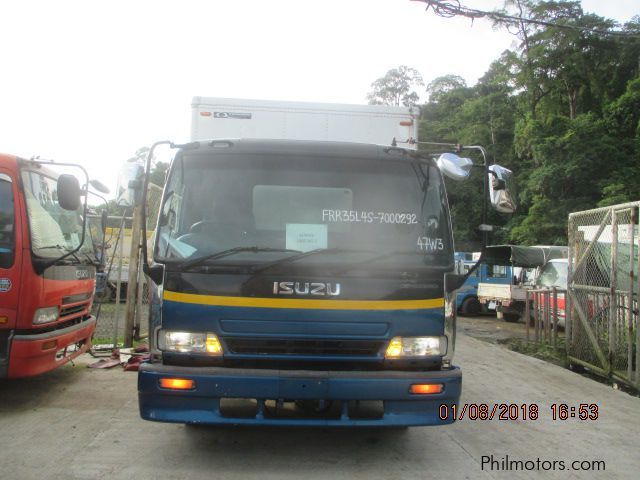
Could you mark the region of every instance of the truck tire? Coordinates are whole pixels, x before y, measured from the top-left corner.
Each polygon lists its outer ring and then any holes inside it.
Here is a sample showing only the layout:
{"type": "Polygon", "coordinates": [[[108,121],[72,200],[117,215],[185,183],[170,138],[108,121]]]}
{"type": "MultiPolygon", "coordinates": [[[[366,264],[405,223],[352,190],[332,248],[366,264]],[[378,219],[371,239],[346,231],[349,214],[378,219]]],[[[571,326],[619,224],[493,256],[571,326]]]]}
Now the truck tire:
{"type": "Polygon", "coordinates": [[[481,305],[477,297],[467,297],[463,302],[460,308],[460,314],[467,316],[475,316],[480,314],[481,309],[481,305]]]}
{"type": "Polygon", "coordinates": [[[508,312],[503,312],[503,316],[505,321],[507,322],[514,323],[519,321],[521,317],[522,316],[518,313],[508,312]]]}

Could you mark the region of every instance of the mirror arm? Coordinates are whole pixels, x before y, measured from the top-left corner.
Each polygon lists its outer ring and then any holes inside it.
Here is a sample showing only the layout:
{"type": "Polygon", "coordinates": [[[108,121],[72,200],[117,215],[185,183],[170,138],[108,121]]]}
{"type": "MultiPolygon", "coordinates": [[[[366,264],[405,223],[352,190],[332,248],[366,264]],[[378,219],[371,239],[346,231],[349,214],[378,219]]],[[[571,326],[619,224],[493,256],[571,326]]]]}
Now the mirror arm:
{"type": "Polygon", "coordinates": [[[484,260],[486,250],[486,246],[483,246],[479,257],[476,263],[464,274],[445,274],[445,289],[446,293],[450,294],[454,291],[461,287],[467,280],[477,269],[484,260]]]}
{"type": "Polygon", "coordinates": [[[147,194],[149,183],[149,179],[151,163],[155,149],[160,145],[174,145],[174,143],[167,140],[156,142],[152,145],[148,153],[146,161],[141,199],[142,204],[141,207],[141,221],[142,243],[143,265],[143,271],[146,275],[150,275],[150,266],[148,262],[147,239],[147,231],[146,227],[147,221],[146,217],[147,217],[146,207],[147,201],[147,194]]]}
{"type": "MultiPolygon", "coordinates": [[[[103,220],[101,218],[101,232],[102,234],[100,258],[100,266],[102,269],[105,265],[105,252],[106,230],[106,224],[103,224],[103,220]]],[[[105,218],[106,215],[108,215],[108,202],[105,197],[94,192],[92,192],[87,189],[87,193],[89,193],[101,199],[105,206],[105,210],[103,212],[102,218],[105,218]]]]}
{"type": "MultiPolygon", "coordinates": [[[[479,150],[483,159],[482,165],[477,166],[484,169],[483,182],[483,192],[482,215],[481,224],[487,224],[488,200],[488,179],[489,167],[487,158],[488,156],[487,152],[484,147],[477,145],[470,146],[465,146],[462,148],[466,149],[479,150]]],[[[482,251],[488,245],[488,232],[482,232],[482,251]]]]}

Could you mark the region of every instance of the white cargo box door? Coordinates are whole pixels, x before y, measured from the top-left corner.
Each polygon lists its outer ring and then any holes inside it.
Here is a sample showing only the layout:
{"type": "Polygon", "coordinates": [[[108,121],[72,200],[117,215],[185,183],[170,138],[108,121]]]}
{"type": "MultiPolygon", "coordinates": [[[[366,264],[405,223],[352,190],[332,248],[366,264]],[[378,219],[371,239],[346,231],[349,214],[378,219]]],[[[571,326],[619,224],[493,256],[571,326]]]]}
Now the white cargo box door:
{"type": "MultiPolygon", "coordinates": [[[[204,140],[220,138],[244,138],[340,141],[389,145],[395,137],[400,142],[415,138],[417,117],[410,108],[381,106],[330,104],[290,102],[275,102],[251,100],[220,99],[195,97],[192,106],[192,140],[204,140]]],[[[399,146],[409,146],[399,143],[399,146]]]]}

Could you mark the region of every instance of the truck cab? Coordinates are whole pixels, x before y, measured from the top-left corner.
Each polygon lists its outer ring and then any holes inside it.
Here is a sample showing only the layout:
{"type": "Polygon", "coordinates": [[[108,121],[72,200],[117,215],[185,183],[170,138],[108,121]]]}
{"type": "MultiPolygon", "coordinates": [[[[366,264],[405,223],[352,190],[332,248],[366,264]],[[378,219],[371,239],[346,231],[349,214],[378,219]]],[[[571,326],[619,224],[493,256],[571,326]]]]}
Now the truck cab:
{"type": "MultiPolygon", "coordinates": [[[[235,425],[376,426],[444,425],[456,420],[446,412],[460,399],[462,373],[453,363],[456,317],[455,292],[466,279],[456,268],[450,216],[443,174],[454,180],[465,180],[474,166],[483,168],[487,198],[498,211],[511,212],[516,208],[508,186],[511,171],[488,163],[483,147],[435,144],[423,152],[417,150],[417,115],[411,108],[195,98],[193,103],[192,143],[171,146],[178,149],[169,169],[152,248],[144,266],[150,280],[150,361],[141,365],[137,384],[141,418],[154,421],[235,425]],[[481,151],[482,163],[458,156],[451,151],[481,151]]],[[[165,141],[151,147],[145,170],[149,172],[153,149],[165,141]]]]}
{"type": "Polygon", "coordinates": [[[556,295],[549,295],[549,307],[557,316],[559,326],[564,327],[566,315],[565,308],[566,296],[568,284],[568,259],[554,259],[547,262],[542,268],[536,280],[536,290],[556,290],[556,295]]]}
{"type": "Polygon", "coordinates": [[[79,245],[83,238],[82,207],[72,210],[62,208],[60,199],[63,195],[59,187],[59,174],[51,167],[38,162],[24,160],[8,155],[0,155],[0,378],[15,378],[35,375],[49,371],[68,362],[90,348],[95,319],[90,314],[95,284],[95,267],[90,256],[91,250],[90,243],[79,245]]]}
{"type": "Polygon", "coordinates": [[[141,366],[139,377],[140,412],[145,419],[186,423],[308,425],[427,425],[451,423],[453,419],[439,416],[439,406],[458,402],[462,373],[451,363],[455,346],[455,295],[445,293],[445,274],[454,268],[450,218],[442,176],[434,162],[413,160],[403,152],[373,145],[324,142],[262,140],[216,140],[178,151],[170,169],[157,228],[152,271],[151,362],[141,366]],[[310,405],[314,406],[295,419],[287,414],[287,405],[310,405]],[[228,404],[241,398],[248,406],[243,412],[234,412],[228,404]],[[375,404],[374,415],[364,414],[364,404],[375,404]]]}
{"type": "MultiPolygon", "coordinates": [[[[495,310],[496,306],[495,302],[487,302],[481,303],[478,297],[478,289],[480,283],[494,285],[509,285],[513,280],[512,268],[510,266],[496,265],[490,265],[482,262],[468,277],[464,284],[457,290],[456,299],[456,306],[460,314],[472,316],[491,312],[495,310]]],[[[465,273],[469,272],[475,265],[480,255],[479,251],[475,254],[463,252],[456,252],[456,259],[462,261],[463,269],[465,273]]]]}

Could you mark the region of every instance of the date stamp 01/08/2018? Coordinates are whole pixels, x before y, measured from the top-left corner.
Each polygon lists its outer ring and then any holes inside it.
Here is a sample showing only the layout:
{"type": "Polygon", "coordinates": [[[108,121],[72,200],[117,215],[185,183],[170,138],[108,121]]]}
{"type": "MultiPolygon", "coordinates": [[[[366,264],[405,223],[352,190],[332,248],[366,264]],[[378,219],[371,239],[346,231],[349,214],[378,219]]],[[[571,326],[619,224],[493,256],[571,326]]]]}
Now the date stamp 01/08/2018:
{"type": "Polygon", "coordinates": [[[496,403],[492,404],[480,403],[466,403],[461,405],[451,404],[440,404],[439,409],[439,416],[441,420],[449,420],[460,421],[464,420],[479,421],[489,421],[493,420],[504,421],[535,421],[541,419],[541,415],[548,414],[553,421],[566,421],[570,420],[589,421],[596,421],[599,417],[599,408],[597,404],[591,403],[583,403],[572,405],[565,403],[553,403],[546,408],[534,403],[524,403],[520,404],[512,403],[496,403]]]}

